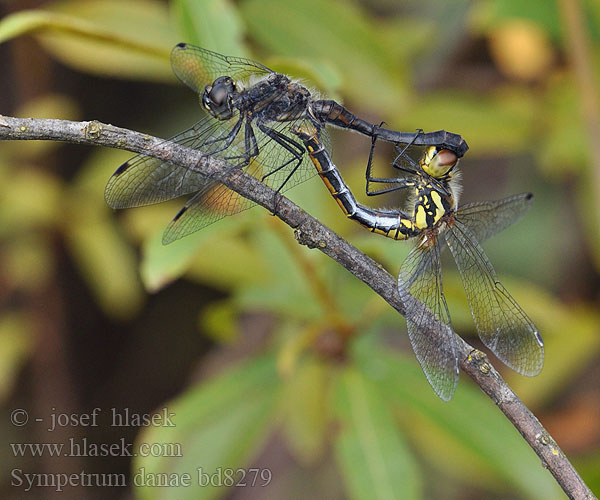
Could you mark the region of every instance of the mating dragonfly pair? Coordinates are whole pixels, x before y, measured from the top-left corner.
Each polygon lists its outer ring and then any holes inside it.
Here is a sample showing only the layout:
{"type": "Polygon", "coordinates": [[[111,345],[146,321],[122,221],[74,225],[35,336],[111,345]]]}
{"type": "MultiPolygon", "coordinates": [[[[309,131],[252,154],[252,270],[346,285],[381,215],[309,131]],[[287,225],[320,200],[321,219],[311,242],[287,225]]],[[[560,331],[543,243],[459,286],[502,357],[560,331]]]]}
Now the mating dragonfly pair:
{"type": "MultiPolygon", "coordinates": [[[[531,195],[521,195],[494,202],[457,206],[455,167],[468,148],[460,136],[442,131],[430,133],[403,133],[383,128],[360,119],[334,101],[313,99],[308,89],[254,61],[222,55],[186,44],[179,44],[173,49],[171,60],[175,75],[200,95],[201,104],[209,112],[197,124],[169,140],[227,162],[233,168],[242,168],[279,192],[299,184],[318,172],[345,214],[371,230],[395,239],[417,238],[417,245],[402,265],[398,282],[401,296],[415,304],[406,313],[410,341],[429,382],[441,399],[450,400],[457,384],[459,363],[457,343],[442,290],[440,252],[448,244],[457,263],[481,340],[507,365],[525,375],[537,375],[543,363],[543,342],[533,323],[497,280],[493,269],[479,243],[508,226],[522,215],[531,202],[531,195]],[[412,189],[415,204],[407,211],[370,209],[358,203],[333,163],[326,125],[348,128],[373,138],[367,169],[367,194],[376,195],[400,189],[412,189]],[[394,143],[399,153],[393,165],[406,176],[397,178],[371,178],[370,173],[373,151],[377,138],[394,143]],[[369,182],[382,183],[387,187],[369,192],[369,182]],[[415,150],[423,152],[417,161],[410,153],[415,150]]],[[[165,230],[163,240],[166,244],[202,228],[223,217],[251,207],[253,203],[198,172],[138,154],[119,167],[108,182],[105,193],[106,202],[114,208],[126,208],[161,202],[184,195],[192,195],[165,230]]]]}

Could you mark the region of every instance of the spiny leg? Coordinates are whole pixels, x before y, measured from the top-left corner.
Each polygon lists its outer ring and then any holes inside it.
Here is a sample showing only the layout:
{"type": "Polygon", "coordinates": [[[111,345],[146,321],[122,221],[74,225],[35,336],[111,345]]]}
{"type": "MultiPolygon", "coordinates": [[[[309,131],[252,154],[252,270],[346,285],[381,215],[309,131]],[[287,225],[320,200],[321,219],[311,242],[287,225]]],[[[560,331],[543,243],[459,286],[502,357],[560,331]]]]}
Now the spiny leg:
{"type": "Polygon", "coordinates": [[[233,142],[239,131],[244,120],[244,115],[240,115],[238,121],[227,135],[211,139],[203,143],[201,147],[208,145],[224,141],[224,145],[218,149],[210,152],[209,154],[213,155],[217,153],[221,152],[228,148],[233,142]]]}
{"type": "Polygon", "coordinates": [[[230,161],[234,160],[243,159],[243,162],[236,164],[236,168],[242,168],[248,165],[251,159],[255,157],[259,154],[259,150],[252,126],[251,121],[247,120],[245,124],[244,133],[244,153],[241,155],[230,156],[222,158],[226,161],[230,161]]]}
{"type": "Polygon", "coordinates": [[[261,179],[262,182],[268,177],[278,172],[294,161],[297,163],[292,168],[290,172],[282,183],[277,189],[274,196],[275,214],[277,211],[278,195],[287,183],[296,172],[301,165],[304,155],[304,151],[301,145],[297,142],[278,131],[266,126],[264,123],[258,122],[257,124],[262,132],[286,150],[291,153],[292,158],[282,164],[264,175],[261,179]]]}
{"type": "MultiPolygon", "coordinates": [[[[373,155],[377,138],[375,133],[371,140],[372,144],[370,150],[366,173],[366,196],[375,196],[415,186],[415,181],[408,178],[379,178],[371,176],[371,172],[373,155]],[[396,186],[372,191],[368,190],[371,182],[385,183],[390,184],[397,184],[396,186]]],[[[418,166],[412,158],[405,154],[409,147],[412,146],[418,136],[423,132],[420,128],[410,142],[400,151],[396,144],[396,149],[399,153],[394,160],[392,166],[397,169],[405,172],[415,174],[418,166]],[[398,164],[399,158],[405,158],[415,169],[411,169],[398,164]]]]}

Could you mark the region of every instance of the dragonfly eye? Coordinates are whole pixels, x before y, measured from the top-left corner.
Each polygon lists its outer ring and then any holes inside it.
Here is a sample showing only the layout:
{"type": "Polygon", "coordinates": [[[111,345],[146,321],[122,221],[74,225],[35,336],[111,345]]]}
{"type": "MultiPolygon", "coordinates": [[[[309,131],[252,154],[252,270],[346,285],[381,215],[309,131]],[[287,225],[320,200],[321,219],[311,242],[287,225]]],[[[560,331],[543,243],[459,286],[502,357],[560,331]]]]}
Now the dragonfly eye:
{"type": "Polygon", "coordinates": [[[445,149],[438,152],[436,147],[429,147],[422,162],[422,167],[424,171],[433,177],[437,178],[445,176],[458,162],[458,156],[452,151],[445,149]]]}
{"type": "Polygon", "coordinates": [[[236,90],[233,80],[229,77],[220,77],[211,84],[206,86],[202,97],[202,105],[216,118],[220,120],[225,120],[233,117],[233,101],[232,97],[236,90]]]}

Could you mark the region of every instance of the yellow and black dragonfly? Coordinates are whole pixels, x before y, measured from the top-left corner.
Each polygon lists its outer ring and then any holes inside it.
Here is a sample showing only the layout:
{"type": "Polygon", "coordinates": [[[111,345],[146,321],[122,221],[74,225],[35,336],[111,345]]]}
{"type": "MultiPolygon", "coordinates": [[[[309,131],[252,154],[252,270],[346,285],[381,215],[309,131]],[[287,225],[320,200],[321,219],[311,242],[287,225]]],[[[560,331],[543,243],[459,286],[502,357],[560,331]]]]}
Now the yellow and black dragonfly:
{"type": "Polygon", "coordinates": [[[441,252],[447,244],[456,262],[479,336],[485,345],[504,363],[522,375],[533,376],[540,372],[544,358],[543,340],[537,328],[500,282],[480,243],[517,221],[532,204],[532,194],[520,194],[496,201],[473,203],[458,206],[459,190],[456,167],[459,159],[454,151],[434,146],[425,146],[419,161],[414,161],[403,148],[393,164],[407,176],[393,179],[371,178],[369,161],[367,183],[380,182],[391,186],[368,194],[378,194],[398,189],[412,189],[413,195],[409,211],[372,209],[358,203],[320,141],[316,130],[296,128],[295,132],[303,142],[319,174],[346,215],[372,231],[397,240],[416,238],[416,244],[401,266],[398,279],[398,290],[408,306],[406,313],[408,335],[415,354],[430,384],[441,399],[450,400],[457,385],[459,368],[458,348],[442,286],[441,252]]]}
{"type": "MultiPolygon", "coordinates": [[[[416,144],[438,145],[453,151],[459,157],[469,148],[460,136],[443,131],[421,134],[415,139],[414,134],[389,130],[362,120],[334,101],[314,98],[305,86],[250,59],[223,55],[181,42],[172,49],[171,62],[175,75],[198,94],[205,114],[195,125],[169,140],[225,161],[234,168],[245,168],[247,172],[279,192],[297,185],[314,175],[314,169],[307,157],[303,146],[291,131],[294,127],[309,126],[318,129],[321,143],[330,151],[326,125],[350,129],[365,135],[400,144],[406,144],[412,141],[416,144]]],[[[202,228],[223,217],[249,208],[253,203],[193,170],[174,165],[143,155],[137,155],[118,167],[108,182],[105,192],[105,200],[112,208],[129,208],[157,203],[185,195],[192,195],[165,230],[163,243],[167,244],[202,228]]]]}

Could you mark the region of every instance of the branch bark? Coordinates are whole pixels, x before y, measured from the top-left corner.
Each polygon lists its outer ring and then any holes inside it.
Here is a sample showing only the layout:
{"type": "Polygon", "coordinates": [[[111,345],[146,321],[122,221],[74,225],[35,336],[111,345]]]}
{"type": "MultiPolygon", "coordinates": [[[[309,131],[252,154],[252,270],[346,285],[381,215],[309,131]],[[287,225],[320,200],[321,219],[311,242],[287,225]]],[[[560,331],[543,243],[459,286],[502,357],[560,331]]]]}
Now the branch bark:
{"type": "MultiPolygon", "coordinates": [[[[95,121],[77,122],[48,119],[15,118],[0,115],[0,140],[50,140],[82,144],[107,146],[144,154],[188,168],[215,179],[241,195],[266,208],[295,230],[296,239],[299,243],[319,250],[343,266],[372,289],[401,314],[405,315],[408,304],[402,300],[397,290],[396,279],[370,258],[283,196],[279,195],[255,178],[238,169],[229,169],[224,162],[165,140],[95,121]]],[[[487,359],[484,353],[475,349],[460,338],[458,342],[461,367],[494,402],[511,422],[541,459],[543,466],[549,470],[569,498],[579,500],[596,499],[556,443],[533,414],[514,393],[487,359]]]]}

